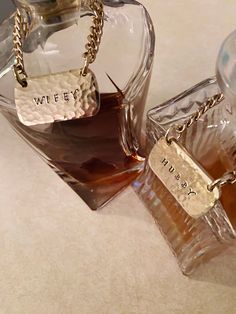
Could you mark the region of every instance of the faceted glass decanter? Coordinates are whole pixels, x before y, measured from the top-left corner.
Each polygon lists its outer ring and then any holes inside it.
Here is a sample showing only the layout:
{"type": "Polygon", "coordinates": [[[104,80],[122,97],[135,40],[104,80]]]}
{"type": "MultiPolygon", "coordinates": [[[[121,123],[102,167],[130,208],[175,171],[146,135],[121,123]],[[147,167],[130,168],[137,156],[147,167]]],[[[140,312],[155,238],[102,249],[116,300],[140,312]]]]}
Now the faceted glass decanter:
{"type": "MultiPolygon", "coordinates": [[[[236,185],[225,185],[221,191],[221,197],[206,214],[198,218],[193,218],[184,210],[150,167],[147,161],[144,171],[134,184],[135,189],[155,219],[161,231],[177,259],[183,274],[190,274],[202,263],[207,261],[224,250],[230,245],[235,244],[236,232],[236,220],[235,201],[236,185]]],[[[223,100],[221,103],[207,112],[185,132],[181,140],[181,144],[209,175],[213,180],[221,177],[225,173],[235,168],[236,164],[235,154],[236,150],[236,106],[229,104],[228,100],[223,100]]],[[[148,151],[150,152],[156,143],[165,135],[167,130],[174,124],[180,124],[185,121],[209,98],[221,92],[215,77],[202,82],[181,94],[149,111],[147,128],[148,140],[148,151]]],[[[170,164],[168,172],[172,173],[173,169],[170,164]]],[[[177,177],[173,175],[173,180],[180,179],[177,177]]]]}
{"type": "MultiPolygon", "coordinates": [[[[58,175],[75,190],[92,209],[97,209],[106,203],[135,179],[142,169],[145,155],[142,135],[143,115],[153,61],[155,39],[152,22],[145,8],[136,1],[104,0],[104,27],[99,50],[95,61],[90,68],[96,76],[99,88],[100,100],[100,109],[94,116],[60,122],[48,123],[32,126],[23,125],[17,116],[14,97],[14,89],[17,83],[13,73],[13,68],[15,57],[12,51],[13,47],[13,36],[14,16],[10,17],[0,25],[0,110],[2,114],[9,122],[16,132],[32,146],[58,175]]],[[[93,13],[89,8],[89,1],[83,0],[54,1],[50,0],[15,0],[16,4],[24,17],[28,19],[30,29],[23,43],[23,53],[25,68],[29,78],[39,77],[82,68],[84,62],[83,55],[90,30],[93,13]]]]}

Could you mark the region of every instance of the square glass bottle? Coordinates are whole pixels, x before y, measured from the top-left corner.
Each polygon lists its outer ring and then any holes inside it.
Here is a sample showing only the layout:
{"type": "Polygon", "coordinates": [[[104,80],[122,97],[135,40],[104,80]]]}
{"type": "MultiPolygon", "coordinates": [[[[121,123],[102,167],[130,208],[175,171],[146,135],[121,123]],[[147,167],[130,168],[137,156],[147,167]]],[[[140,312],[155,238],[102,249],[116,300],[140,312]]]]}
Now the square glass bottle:
{"type": "MultiPolygon", "coordinates": [[[[234,242],[236,235],[236,222],[235,201],[236,185],[228,185],[223,187],[220,199],[206,214],[198,218],[192,218],[180,205],[150,167],[148,159],[144,171],[134,184],[135,189],[154,217],[161,231],[177,259],[183,274],[189,274],[197,268],[197,266],[218,254],[234,242]]],[[[213,179],[217,179],[236,166],[235,149],[235,139],[234,134],[236,122],[235,116],[235,109],[226,99],[208,111],[185,132],[181,140],[181,144],[188,152],[206,171],[213,179]]],[[[206,100],[221,92],[217,82],[216,78],[209,78],[181,94],[149,111],[147,127],[148,145],[148,153],[150,153],[157,142],[166,135],[167,130],[174,124],[178,125],[182,123],[198,110],[206,100]]]]}

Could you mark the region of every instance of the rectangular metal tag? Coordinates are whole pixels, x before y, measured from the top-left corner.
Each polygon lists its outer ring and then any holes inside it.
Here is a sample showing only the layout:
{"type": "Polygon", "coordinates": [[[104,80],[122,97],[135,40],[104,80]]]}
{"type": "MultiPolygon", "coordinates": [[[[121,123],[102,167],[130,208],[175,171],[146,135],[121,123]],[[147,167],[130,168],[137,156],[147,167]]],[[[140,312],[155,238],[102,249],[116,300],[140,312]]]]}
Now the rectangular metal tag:
{"type": "Polygon", "coordinates": [[[215,203],[220,197],[220,192],[218,188],[215,188],[211,193],[207,188],[209,184],[211,184],[213,180],[189,154],[186,150],[177,143],[173,141],[170,145],[168,145],[165,138],[161,138],[154,146],[149,157],[149,165],[152,170],[159,179],[170,192],[176,200],[190,216],[197,219],[205,214],[213,207],[215,203]]]}
{"type": "Polygon", "coordinates": [[[97,83],[94,74],[89,70],[87,74],[83,76],[80,69],[78,70],[72,70],[67,72],[54,74],[31,78],[27,79],[28,86],[24,88],[18,83],[15,89],[15,99],[16,107],[19,118],[22,123],[28,126],[40,124],[49,123],[56,121],[64,121],[86,117],[90,117],[96,114],[99,110],[100,102],[97,83]]]}

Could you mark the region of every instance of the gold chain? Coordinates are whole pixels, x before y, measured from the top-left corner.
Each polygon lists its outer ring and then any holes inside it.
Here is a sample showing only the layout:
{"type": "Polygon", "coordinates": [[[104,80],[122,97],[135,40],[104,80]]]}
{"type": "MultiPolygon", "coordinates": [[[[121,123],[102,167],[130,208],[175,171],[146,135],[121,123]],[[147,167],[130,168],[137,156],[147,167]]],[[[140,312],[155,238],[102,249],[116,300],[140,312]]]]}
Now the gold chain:
{"type": "Polygon", "coordinates": [[[185,121],[180,125],[174,125],[169,128],[166,133],[165,137],[168,144],[171,144],[172,140],[178,141],[186,130],[193,125],[193,123],[198,121],[202,116],[204,114],[209,110],[219,104],[224,98],[224,94],[220,93],[206,100],[199,109],[195,112],[185,121]]]}
{"type": "MultiPolygon", "coordinates": [[[[223,93],[219,93],[208,99],[202,104],[202,106],[185,121],[182,124],[176,125],[171,126],[167,131],[165,137],[166,140],[169,145],[174,141],[179,141],[179,140],[185,131],[201,118],[206,112],[220,103],[224,100],[224,96],[223,93]]],[[[209,190],[212,191],[217,187],[220,188],[226,185],[227,184],[232,184],[236,183],[236,170],[231,171],[226,173],[220,178],[211,183],[208,187],[209,190]]]]}
{"type": "Polygon", "coordinates": [[[14,74],[17,80],[22,86],[23,87],[27,87],[27,76],[24,65],[23,54],[23,49],[22,44],[23,46],[23,41],[28,33],[29,27],[28,23],[25,22],[21,14],[19,9],[16,10],[15,18],[15,22],[13,32],[13,50],[15,54],[14,74]]]}
{"type": "MultiPolygon", "coordinates": [[[[86,51],[83,55],[84,59],[85,59],[84,66],[82,70],[82,75],[86,75],[88,71],[89,65],[95,61],[99,48],[101,40],[103,34],[104,18],[104,13],[103,4],[102,0],[89,0],[88,6],[92,10],[94,14],[93,21],[93,26],[90,27],[91,33],[88,37],[88,42],[86,45],[86,51]]],[[[23,55],[23,41],[27,35],[29,28],[29,24],[26,22],[24,20],[19,9],[17,9],[15,16],[15,23],[13,33],[13,49],[15,56],[15,61],[14,70],[15,76],[18,82],[23,87],[27,87],[27,74],[25,70],[23,55]]]]}
{"type": "Polygon", "coordinates": [[[94,24],[90,29],[91,33],[88,37],[88,42],[85,47],[87,51],[82,55],[85,59],[85,63],[82,72],[83,75],[86,75],[88,70],[89,65],[95,61],[100,46],[102,35],[103,35],[104,17],[104,13],[103,2],[98,0],[90,0],[89,5],[90,9],[94,12],[93,23],[94,24]]]}

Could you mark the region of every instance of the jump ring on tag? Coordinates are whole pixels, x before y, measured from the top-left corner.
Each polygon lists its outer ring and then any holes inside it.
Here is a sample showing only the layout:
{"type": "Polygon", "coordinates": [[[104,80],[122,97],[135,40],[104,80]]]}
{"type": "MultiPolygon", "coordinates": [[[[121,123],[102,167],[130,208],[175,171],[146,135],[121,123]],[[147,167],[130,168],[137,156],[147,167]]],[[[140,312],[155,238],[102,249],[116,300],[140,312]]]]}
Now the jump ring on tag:
{"type": "Polygon", "coordinates": [[[223,180],[220,179],[218,179],[216,180],[209,185],[207,187],[210,192],[211,192],[217,187],[221,186],[221,181],[223,180]]]}
{"type": "Polygon", "coordinates": [[[14,74],[17,81],[23,88],[26,88],[28,85],[27,79],[27,75],[23,73],[20,74],[22,74],[22,78],[20,75],[18,71],[16,66],[14,66],[14,74]]]}
{"type": "Polygon", "coordinates": [[[167,131],[165,135],[165,139],[168,145],[171,145],[172,141],[178,141],[180,139],[181,135],[180,133],[177,133],[177,136],[170,136],[170,132],[174,129],[175,129],[175,126],[171,126],[167,131]]]}
{"type": "Polygon", "coordinates": [[[87,75],[90,63],[88,59],[89,58],[85,58],[85,61],[84,66],[81,73],[82,73],[82,76],[86,76],[87,75]]]}
{"type": "Polygon", "coordinates": [[[221,188],[227,184],[232,184],[236,183],[236,171],[226,173],[222,178],[216,180],[211,184],[208,186],[208,190],[211,191],[215,190],[213,189],[217,187],[221,188]]]}

